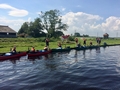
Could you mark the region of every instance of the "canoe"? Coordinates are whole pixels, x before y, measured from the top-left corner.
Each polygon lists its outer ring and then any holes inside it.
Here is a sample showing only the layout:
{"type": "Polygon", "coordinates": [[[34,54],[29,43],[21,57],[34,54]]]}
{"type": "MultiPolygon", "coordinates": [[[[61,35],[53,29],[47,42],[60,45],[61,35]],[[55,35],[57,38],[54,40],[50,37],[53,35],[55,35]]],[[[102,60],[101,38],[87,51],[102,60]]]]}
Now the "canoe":
{"type": "Polygon", "coordinates": [[[99,48],[99,46],[84,46],[86,47],[82,46],[83,47],[76,47],[71,49],[80,50],[94,49],[99,48]]]}
{"type": "Polygon", "coordinates": [[[23,56],[26,56],[27,54],[27,52],[18,52],[18,53],[10,55],[5,55],[5,54],[0,56],[0,60],[6,60],[15,58],[19,58],[23,56]]]}
{"type": "Polygon", "coordinates": [[[51,49],[51,52],[68,52],[72,49],[70,48],[67,48],[63,49],[51,49]]]}
{"type": "Polygon", "coordinates": [[[39,56],[46,55],[52,52],[51,51],[51,50],[47,51],[43,51],[31,52],[28,53],[28,57],[34,57],[39,56]]]}

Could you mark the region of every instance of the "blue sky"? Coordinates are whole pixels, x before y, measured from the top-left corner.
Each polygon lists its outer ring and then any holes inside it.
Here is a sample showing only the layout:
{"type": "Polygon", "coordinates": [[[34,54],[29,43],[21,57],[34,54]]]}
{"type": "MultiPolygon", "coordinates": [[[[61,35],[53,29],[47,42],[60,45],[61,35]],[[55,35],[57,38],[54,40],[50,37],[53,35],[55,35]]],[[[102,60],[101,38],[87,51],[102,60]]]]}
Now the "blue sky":
{"type": "Polygon", "coordinates": [[[0,0],[0,25],[6,25],[10,27],[16,31],[18,31],[23,23],[29,21],[27,22],[32,21],[36,18],[37,18],[40,11],[44,11],[43,12],[56,9],[59,10],[60,10],[62,17],[62,22],[68,24],[69,27],[67,31],[63,32],[66,34],[72,34],[75,32],[77,32],[81,34],[81,35],[86,34],[87,34],[91,36],[103,36],[104,33],[108,33],[110,37],[116,37],[116,36],[120,37],[120,0],[0,0]]]}

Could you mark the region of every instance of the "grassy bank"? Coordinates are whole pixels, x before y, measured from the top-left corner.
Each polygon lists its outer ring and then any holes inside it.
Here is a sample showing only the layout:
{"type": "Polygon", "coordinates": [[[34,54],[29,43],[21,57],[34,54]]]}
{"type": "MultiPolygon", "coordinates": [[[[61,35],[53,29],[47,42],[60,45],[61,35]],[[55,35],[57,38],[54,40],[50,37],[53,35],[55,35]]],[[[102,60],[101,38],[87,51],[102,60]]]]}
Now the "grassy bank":
{"type": "MultiPolygon", "coordinates": [[[[26,51],[33,46],[34,46],[36,50],[38,50],[43,49],[45,45],[44,38],[0,38],[0,53],[9,52],[11,47],[15,46],[17,47],[17,51],[26,51]]],[[[115,39],[111,38],[113,39],[102,39],[101,45],[105,42],[108,44],[120,44],[120,39],[115,39]]],[[[57,48],[57,43],[62,41],[59,39],[50,39],[50,46],[51,50],[53,48],[57,48]]],[[[74,47],[76,46],[74,41],[69,41],[68,39],[68,42],[63,42],[63,45],[62,43],[63,48],[67,46],[74,47]]],[[[89,45],[89,42],[91,41],[93,42],[93,46],[94,45],[98,44],[96,43],[96,39],[94,38],[87,38],[87,45],[89,45]]],[[[81,43],[82,46],[83,42],[82,38],[78,37],[80,38],[78,38],[80,43],[81,43]]]]}

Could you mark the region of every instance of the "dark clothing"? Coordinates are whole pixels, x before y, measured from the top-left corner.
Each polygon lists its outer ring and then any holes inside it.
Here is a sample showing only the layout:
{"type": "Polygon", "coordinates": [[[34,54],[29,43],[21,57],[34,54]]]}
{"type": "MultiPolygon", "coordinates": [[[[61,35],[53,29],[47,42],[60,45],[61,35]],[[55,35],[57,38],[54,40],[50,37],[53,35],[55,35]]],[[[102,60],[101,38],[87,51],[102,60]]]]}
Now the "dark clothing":
{"type": "Polygon", "coordinates": [[[77,47],[80,47],[82,45],[78,44],[77,47]]]}
{"type": "Polygon", "coordinates": [[[44,51],[48,51],[48,48],[46,47],[44,47],[44,51]]]}
{"type": "Polygon", "coordinates": [[[85,41],[84,39],[83,44],[86,45],[86,40],[85,41]]]}
{"type": "Polygon", "coordinates": [[[90,42],[90,47],[92,44],[92,42],[90,42]]]}
{"type": "Polygon", "coordinates": [[[16,47],[12,48],[12,53],[16,53],[16,48],[14,48],[16,47]]]}
{"type": "Polygon", "coordinates": [[[75,38],[75,42],[78,43],[78,38],[75,38]]]}
{"type": "Polygon", "coordinates": [[[44,41],[46,42],[46,46],[49,46],[49,40],[47,39],[44,41]]]}

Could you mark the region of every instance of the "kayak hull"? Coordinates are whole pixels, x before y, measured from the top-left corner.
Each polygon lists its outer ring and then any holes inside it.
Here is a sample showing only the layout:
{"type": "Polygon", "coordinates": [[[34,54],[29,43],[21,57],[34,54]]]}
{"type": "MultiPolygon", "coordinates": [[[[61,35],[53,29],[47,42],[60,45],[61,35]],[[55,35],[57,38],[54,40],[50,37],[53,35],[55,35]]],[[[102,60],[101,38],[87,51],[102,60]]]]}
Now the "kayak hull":
{"type": "Polygon", "coordinates": [[[39,52],[34,52],[28,53],[28,57],[34,57],[39,56],[46,55],[52,52],[51,51],[50,49],[49,51],[39,52]]]}
{"type": "Polygon", "coordinates": [[[72,49],[71,48],[67,49],[69,48],[65,49],[51,49],[51,52],[68,52],[72,49]]]}
{"type": "Polygon", "coordinates": [[[27,52],[19,52],[21,53],[12,54],[14,55],[4,56],[6,55],[0,56],[0,60],[6,60],[10,59],[19,58],[23,56],[26,56],[27,54],[27,52]]]}

